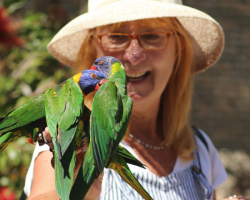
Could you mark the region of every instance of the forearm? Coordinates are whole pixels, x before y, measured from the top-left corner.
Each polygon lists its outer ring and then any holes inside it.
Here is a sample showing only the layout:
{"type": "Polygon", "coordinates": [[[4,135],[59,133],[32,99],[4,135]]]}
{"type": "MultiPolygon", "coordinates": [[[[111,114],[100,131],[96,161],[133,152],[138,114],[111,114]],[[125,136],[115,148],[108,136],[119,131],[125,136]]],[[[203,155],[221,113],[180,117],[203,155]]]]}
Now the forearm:
{"type": "Polygon", "coordinates": [[[52,153],[48,151],[43,151],[45,152],[41,152],[37,157],[35,161],[34,168],[34,173],[32,183],[32,188],[28,199],[33,199],[33,198],[41,195],[50,193],[56,191],[55,187],[55,183],[54,176],[55,178],[54,171],[54,170],[50,164],[52,156],[52,153]]]}
{"type": "Polygon", "coordinates": [[[46,194],[41,194],[37,196],[35,196],[32,198],[28,198],[28,200],[59,200],[59,198],[56,191],[51,191],[53,192],[44,193],[46,194]]]}
{"type": "MultiPolygon", "coordinates": [[[[55,200],[59,199],[59,198],[56,191],[55,184],[55,178],[54,169],[52,168],[51,163],[52,153],[48,151],[43,151],[45,152],[40,153],[36,159],[35,161],[34,172],[34,176],[32,184],[32,189],[30,194],[28,198],[28,200],[37,199],[49,200],[51,199],[55,200]]],[[[94,200],[98,199],[99,196],[101,191],[101,186],[103,175],[103,173],[94,183],[89,190],[85,197],[85,200],[94,200]]],[[[78,172],[80,168],[82,162],[84,158],[84,153],[82,153],[80,149],[77,151],[76,160],[76,166],[74,172],[73,183],[75,180],[78,172]]]]}

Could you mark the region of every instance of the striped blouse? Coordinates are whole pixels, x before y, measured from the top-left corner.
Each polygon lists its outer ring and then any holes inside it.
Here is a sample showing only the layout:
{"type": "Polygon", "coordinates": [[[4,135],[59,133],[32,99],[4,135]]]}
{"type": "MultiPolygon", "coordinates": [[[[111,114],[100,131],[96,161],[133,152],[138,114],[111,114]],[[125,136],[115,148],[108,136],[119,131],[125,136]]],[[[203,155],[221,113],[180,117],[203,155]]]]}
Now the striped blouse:
{"type": "MultiPolygon", "coordinates": [[[[227,175],[220,159],[217,151],[208,137],[204,132],[200,131],[207,142],[208,150],[198,137],[196,137],[196,141],[197,147],[194,153],[195,155],[195,159],[189,162],[185,162],[180,158],[178,156],[173,172],[165,177],[159,177],[152,173],[147,169],[140,168],[133,165],[129,165],[130,169],[141,184],[155,200],[191,200],[213,199],[213,190],[215,189],[227,179],[227,175]],[[197,174],[193,168],[194,165],[203,173],[197,174]]],[[[108,200],[112,199],[119,200],[140,200],[143,198],[130,186],[115,172],[111,169],[105,169],[100,200],[108,200]]],[[[124,141],[120,144],[131,152],[136,158],[138,158],[134,151],[124,141]]]]}
{"type": "MultiPolygon", "coordinates": [[[[161,199],[172,200],[185,200],[192,199],[192,200],[210,199],[213,197],[212,190],[215,189],[225,181],[227,177],[227,175],[217,151],[211,141],[205,133],[201,131],[201,132],[207,143],[208,150],[198,137],[196,137],[197,150],[195,154],[198,157],[200,162],[195,158],[193,161],[185,162],[178,156],[172,173],[165,177],[159,177],[152,173],[147,169],[140,168],[133,165],[129,165],[130,169],[141,184],[155,200],[161,199]],[[196,174],[192,167],[194,165],[201,169],[202,173],[196,174]]],[[[102,191],[99,200],[123,200],[132,199],[136,200],[142,199],[140,195],[127,184],[117,173],[110,169],[104,169],[104,176],[102,184],[102,191]]],[[[24,190],[26,196],[29,196],[31,190],[34,170],[34,162],[38,154],[41,152],[49,149],[47,145],[42,146],[36,145],[36,146],[26,178],[24,190]]],[[[124,141],[120,143],[137,158],[139,159],[133,150],[124,141]]]]}

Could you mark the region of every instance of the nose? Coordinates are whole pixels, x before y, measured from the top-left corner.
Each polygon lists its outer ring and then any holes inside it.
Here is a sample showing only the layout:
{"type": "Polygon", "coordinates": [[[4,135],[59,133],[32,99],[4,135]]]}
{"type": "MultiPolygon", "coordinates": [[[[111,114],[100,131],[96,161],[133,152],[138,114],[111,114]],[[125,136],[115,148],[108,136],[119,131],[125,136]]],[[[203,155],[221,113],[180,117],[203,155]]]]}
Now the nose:
{"type": "Polygon", "coordinates": [[[125,49],[124,60],[129,61],[132,65],[136,65],[140,63],[141,62],[146,59],[146,55],[143,49],[140,45],[137,39],[132,39],[130,44],[128,48],[126,50],[125,49]]]}

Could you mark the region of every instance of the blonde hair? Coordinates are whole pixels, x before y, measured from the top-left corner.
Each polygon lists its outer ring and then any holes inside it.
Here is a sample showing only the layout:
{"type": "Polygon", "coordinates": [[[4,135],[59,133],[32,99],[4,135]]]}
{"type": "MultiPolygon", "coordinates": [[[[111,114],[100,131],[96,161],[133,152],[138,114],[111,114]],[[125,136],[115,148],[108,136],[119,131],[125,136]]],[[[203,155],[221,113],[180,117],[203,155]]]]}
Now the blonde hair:
{"type": "Polygon", "coordinates": [[[159,117],[162,120],[158,120],[163,131],[165,137],[164,142],[167,143],[173,147],[180,157],[186,160],[189,160],[193,158],[193,151],[195,147],[194,136],[191,128],[189,123],[191,104],[192,90],[193,83],[191,77],[194,65],[193,60],[193,51],[192,46],[190,40],[187,36],[177,19],[173,18],[166,20],[168,18],[161,18],[165,21],[175,34],[176,38],[177,52],[177,57],[173,72],[165,89],[162,95],[161,103],[159,111],[159,117]]]}
{"type": "MultiPolygon", "coordinates": [[[[163,93],[161,99],[161,103],[158,115],[158,124],[159,130],[163,132],[164,143],[166,143],[170,146],[173,147],[180,157],[186,160],[189,160],[193,158],[193,151],[195,147],[193,134],[189,124],[189,117],[191,105],[192,87],[191,75],[193,66],[193,51],[190,40],[185,33],[182,27],[176,18],[155,18],[154,20],[150,19],[141,20],[140,24],[147,25],[151,27],[157,27],[168,26],[175,34],[177,50],[177,57],[173,72],[163,93]]],[[[83,42],[78,54],[75,66],[77,71],[88,69],[93,63],[96,58],[96,53],[93,42],[93,36],[96,29],[90,29],[88,35],[83,42]]],[[[121,22],[113,25],[113,30],[121,26],[123,22],[121,22]]]]}
{"type": "Polygon", "coordinates": [[[93,41],[93,37],[95,30],[96,29],[91,29],[87,31],[89,32],[88,33],[84,40],[78,53],[76,61],[74,67],[75,68],[77,72],[84,70],[89,69],[97,58],[97,54],[95,49],[94,46],[93,41]]]}

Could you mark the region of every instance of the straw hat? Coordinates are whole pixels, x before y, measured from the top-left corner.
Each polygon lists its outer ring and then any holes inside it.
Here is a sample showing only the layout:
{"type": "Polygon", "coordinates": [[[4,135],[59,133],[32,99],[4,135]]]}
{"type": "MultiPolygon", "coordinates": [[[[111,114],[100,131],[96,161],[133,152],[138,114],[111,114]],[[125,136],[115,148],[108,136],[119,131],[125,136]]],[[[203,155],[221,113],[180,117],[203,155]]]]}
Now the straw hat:
{"type": "Polygon", "coordinates": [[[222,28],[215,20],[205,13],[190,7],[184,6],[181,0],[89,0],[89,12],[81,15],[70,22],[59,31],[48,45],[48,51],[58,60],[68,66],[74,66],[80,47],[87,33],[87,30],[93,28],[104,25],[127,21],[150,18],[169,17],[176,17],[182,25],[187,34],[191,40],[193,46],[196,66],[194,73],[200,72],[213,65],[219,58],[223,50],[224,44],[224,34],[222,28]]]}

